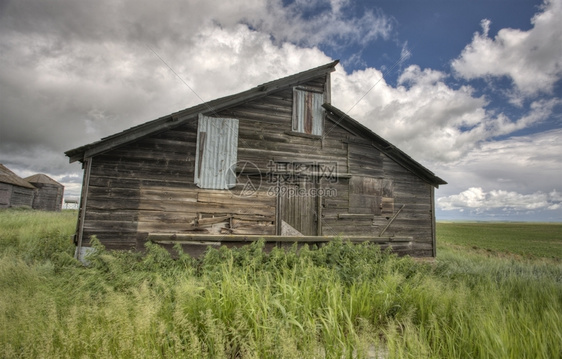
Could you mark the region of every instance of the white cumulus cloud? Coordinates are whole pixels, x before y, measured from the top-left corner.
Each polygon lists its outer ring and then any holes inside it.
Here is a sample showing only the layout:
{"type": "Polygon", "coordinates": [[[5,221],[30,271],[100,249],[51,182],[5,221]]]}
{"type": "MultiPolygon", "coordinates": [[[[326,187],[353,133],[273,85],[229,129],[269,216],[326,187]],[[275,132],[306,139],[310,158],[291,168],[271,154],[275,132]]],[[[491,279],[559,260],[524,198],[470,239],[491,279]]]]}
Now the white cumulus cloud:
{"type": "Polygon", "coordinates": [[[540,11],[531,20],[533,28],[527,31],[507,28],[501,29],[493,39],[489,35],[490,20],[482,20],[482,33],[476,33],[470,44],[465,47],[460,56],[452,62],[452,66],[458,75],[466,79],[507,76],[512,80],[518,95],[525,97],[533,97],[540,93],[551,93],[555,84],[562,77],[562,16],[562,0],[546,0],[540,11]]]}
{"type": "Polygon", "coordinates": [[[518,118],[510,118],[503,113],[487,110],[488,100],[483,96],[477,96],[474,89],[467,85],[454,88],[445,83],[448,77],[446,73],[431,69],[422,69],[416,65],[411,65],[404,70],[398,80],[398,86],[394,87],[386,83],[382,73],[378,70],[370,68],[348,74],[343,71],[336,72],[333,77],[333,101],[335,105],[379,134],[409,153],[416,154],[416,159],[428,163],[457,161],[481,146],[482,142],[526,128],[549,118],[560,101],[555,98],[537,100],[530,104],[528,111],[518,118]]]}
{"type": "Polygon", "coordinates": [[[443,210],[456,210],[475,209],[482,212],[500,209],[507,210],[517,210],[558,209],[561,203],[556,191],[550,193],[538,192],[527,194],[523,194],[512,191],[500,190],[491,190],[487,192],[480,187],[472,187],[457,194],[439,198],[436,204],[443,210]]]}
{"type": "MultiPolygon", "coordinates": [[[[196,104],[241,91],[269,81],[333,61],[317,46],[326,45],[344,48],[350,44],[362,46],[376,38],[392,39],[395,26],[393,18],[374,10],[355,16],[345,10],[356,5],[348,0],[295,1],[288,4],[278,0],[223,1],[201,0],[150,2],[100,0],[94,4],[65,0],[42,1],[18,0],[1,5],[0,38],[0,106],[1,128],[0,154],[9,167],[48,173],[54,178],[81,171],[78,165],[70,169],[62,151],[95,141],[100,138],[196,104]]],[[[480,203],[491,197],[508,202],[514,193],[546,193],[550,209],[558,206],[559,187],[551,184],[560,172],[560,131],[543,136],[496,141],[497,136],[504,136],[539,123],[552,116],[560,102],[557,98],[534,98],[516,119],[490,107],[490,100],[468,84],[451,85],[452,76],[447,72],[400,63],[400,73],[396,86],[386,83],[382,70],[370,67],[349,73],[340,65],[332,75],[332,100],[335,105],[426,165],[450,183],[445,189],[455,188],[442,197],[459,195],[469,188],[482,188],[453,199],[457,202],[480,203]],[[534,189],[526,192],[521,186],[534,189]]],[[[467,79],[490,76],[510,76],[520,92],[529,95],[551,91],[560,74],[560,16],[560,0],[548,2],[532,20],[534,27],[528,31],[502,29],[494,39],[489,37],[488,22],[452,65],[458,75],[467,79]],[[489,59],[506,58],[500,67],[489,59]]],[[[404,41],[401,53],[402,59],[412,58],[412,51],[404,41]]]]}

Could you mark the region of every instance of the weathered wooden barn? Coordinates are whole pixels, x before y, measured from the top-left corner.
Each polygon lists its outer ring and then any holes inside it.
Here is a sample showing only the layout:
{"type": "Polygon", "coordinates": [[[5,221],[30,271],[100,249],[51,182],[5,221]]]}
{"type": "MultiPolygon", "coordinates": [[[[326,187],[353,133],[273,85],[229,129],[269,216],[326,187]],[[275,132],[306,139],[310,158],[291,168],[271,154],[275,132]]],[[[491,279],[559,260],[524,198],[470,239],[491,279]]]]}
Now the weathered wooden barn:
{"type": "Polygon", "coordinates": [[[270,245],[295,242],[322,243],[339,236],[355,241],[372,241],[401,253],[416,256],[435,256],[435,240],[434,188],[447,183],[384,139],[331,105],[330,73],[334,71],[337,61],[307,71],[266,83],[246,91],[182,110],[66,152],[71,162],[83,162],[84,176],[76,238],[78,253],[88,245],[90,236],[94,235],[109,249],[142,249],[146,240],[169,246],[179,242],[188,252],[200,254],[207,246],[238,245],[262,238],[270,245]]]}
{"type": "Polygon", "coordinates": [[[35,187],[28,182],[17,175],[2,164],[0,164],[0,208],[23,207],[27,207],[31,208],[33,204],[33,199],[35,187]]]}
{"type": "Polygon", "coordinates": [[[49,211],[60,211],[62,207],[62,203],[64,191],[64,186],[48,176],[44,174],[36,174],[23,179],[35,187],[32,205],[33,209],[49,211]]]}

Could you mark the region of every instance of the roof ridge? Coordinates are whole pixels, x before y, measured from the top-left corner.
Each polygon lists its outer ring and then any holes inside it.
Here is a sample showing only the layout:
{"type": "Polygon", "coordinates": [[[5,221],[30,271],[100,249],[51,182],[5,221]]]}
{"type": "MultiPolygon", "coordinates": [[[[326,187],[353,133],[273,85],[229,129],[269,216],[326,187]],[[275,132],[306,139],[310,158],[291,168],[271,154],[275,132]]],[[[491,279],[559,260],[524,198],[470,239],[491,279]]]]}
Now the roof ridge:
{"type": "Polygon", "coordinates": [[[42,173],[39,173],[32,175],[25,178],[23,179],[32,184],[35,183],[43,183],[61,185],[61,184],[47,175],[42,173]]]}

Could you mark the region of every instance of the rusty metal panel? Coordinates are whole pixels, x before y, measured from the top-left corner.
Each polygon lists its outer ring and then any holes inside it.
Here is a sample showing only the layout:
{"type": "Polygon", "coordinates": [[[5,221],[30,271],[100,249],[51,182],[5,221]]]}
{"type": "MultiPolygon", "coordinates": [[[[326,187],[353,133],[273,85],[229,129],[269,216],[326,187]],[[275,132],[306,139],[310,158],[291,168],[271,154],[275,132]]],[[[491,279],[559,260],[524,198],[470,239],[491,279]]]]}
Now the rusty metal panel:
{"type": "Polygon", "coordinates": [[[323,131],[323,112],[324,94],[295,88],[293,98],[294,102],[293,119],[293,131],[314,135],[322,135],[323,131]]]}
{"type": "Polygon", "coordinates": [[[238,133],[239,124],[238,119],[226,118],[218,118],[208,117],[200,114],[198,122],[197,144],[195,162],[195,176],[194,180],[195,184],[201,188],[210,189],[228,189],[234,187],[236,183],[236,173],[230,168],[234,168],[237,161],[238,133]]]}

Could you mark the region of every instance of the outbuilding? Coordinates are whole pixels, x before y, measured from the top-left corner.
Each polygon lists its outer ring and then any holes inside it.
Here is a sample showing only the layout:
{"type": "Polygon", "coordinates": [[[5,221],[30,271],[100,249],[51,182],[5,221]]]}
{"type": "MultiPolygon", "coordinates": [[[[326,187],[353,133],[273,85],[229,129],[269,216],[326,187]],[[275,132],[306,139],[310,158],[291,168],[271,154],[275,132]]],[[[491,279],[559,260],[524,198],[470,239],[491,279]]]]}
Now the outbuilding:
{"type": "Polygon", "coordinates": [[[435,221],[434,188],[447,183],[406,154],[331,104],[331,75],[338,61],[260,85],[247,91],[221,98],[173,113],[66,152],[71,162],[79,161],[83,164],[84,175],[76,240],[79,254],[94,234],[108,249],[142,249],[147,240],[169,246],[179,242],[188,253],[199,254],[208,246],[240,245],[262,238],[270,245],[298,242],[321,244],[338,236],[355,242],[372,241],[399,253],[422,257],[435,256],[435,221]]]}
{"type": "Polygon", "coordinates": [[[2,164],[0,164],[0,208],[23,207],[27,207],[32,208],[33,202],[34,191],[36,188],[28,182],[17,175],[2,164]]]}
{"type": "Polygon", "coordinates": [[[35,187],[32,207],[33,209],[49,211],[60,211],[62,207],[62,203],[64,191],[64,186],[48,176],[44,174],[36,174],[23,179],[35,187]]]}

